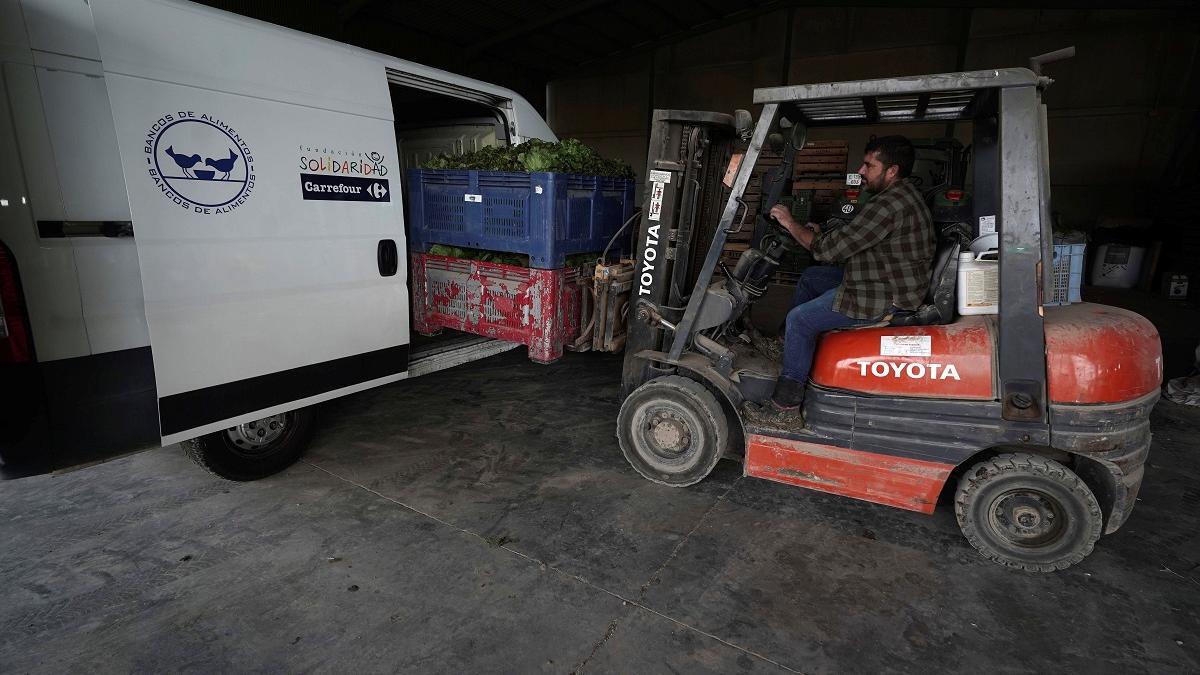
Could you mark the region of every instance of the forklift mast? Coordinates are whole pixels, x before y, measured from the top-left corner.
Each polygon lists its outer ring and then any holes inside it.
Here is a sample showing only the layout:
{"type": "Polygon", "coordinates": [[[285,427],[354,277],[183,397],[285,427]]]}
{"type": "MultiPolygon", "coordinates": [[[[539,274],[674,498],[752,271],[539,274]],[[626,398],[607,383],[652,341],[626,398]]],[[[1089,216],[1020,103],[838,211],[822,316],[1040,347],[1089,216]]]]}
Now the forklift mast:
{"type": "MultiPolygon", "coordinates": [[[[648,320],[647,311],[654,311],[669,325],[683,317],[682,305],[689,300],[696,285],[696,275],[710,250],[721,208],[729,192],[721,183],[734,151],[740,125],[746,132],[752,122],[747,115],[739,120],[728,114],[695,111],[655,110],[653,117],[646,173],[646,191],[640,230],[637,234],[634,281],[625,352],[629,354],[662,349],[664,324],[648,320]]],[[[661,373],[650,360],[626,358],[624,363],[623,395],[661,373]]]]}

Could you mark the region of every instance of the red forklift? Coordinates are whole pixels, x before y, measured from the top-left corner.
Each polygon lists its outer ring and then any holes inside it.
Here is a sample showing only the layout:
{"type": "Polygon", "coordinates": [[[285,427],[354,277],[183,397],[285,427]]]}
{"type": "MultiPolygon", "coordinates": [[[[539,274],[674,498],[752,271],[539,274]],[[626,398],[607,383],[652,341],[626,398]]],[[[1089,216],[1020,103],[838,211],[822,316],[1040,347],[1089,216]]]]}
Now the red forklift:
{"type": "MultiPolygon", "coordinates": [[[[1114,532],[1127,520],[1135,502],[1150,444],[1149,414],[1160,393],[1162,362],[1158,332],[1145,318],[1122,309],[1089,303],[1055,304],[1050,224],[1046,113],[1041,93],[1052,82],[1035,67],[757,89],[753,101],[762,108],[756,125],[750,114],[655,110],[648,158],[646,199],[637,239],[623,370],[623,401],[616,430],[624,456],[643,477],[680,488],[703,480],[722,457],[740,457],[746,475],[929,514],[944,495],[952,501],[963,535],[986,558],[1013,568],[1043,573],[1066,568],[1088,556],[1100,535],[1114,532]],[[973,159],[970,235],[958,228],[942,233],[932,269],[930,291],[921,311],[889,323],[826,333],[818,346],[804,404],[805,428],[794,432],[748,426],[739,413],[745,403],[769,398],[782,364],[756,341],[748,311],[762,297],[793,239],[774,223],[730,268],[719,263],[727,237],[751,224],[743,197],[765,143],[783,147],[785,168],[813,127],[925,123],[970,123],[973,159]],[[999,244],[999,314],[956,316],[954,304],[958,252],[981,220],[995,223],[999,244]]],[[[763,188],[763,214],[780,198],[786,176],[763,188]]]]}

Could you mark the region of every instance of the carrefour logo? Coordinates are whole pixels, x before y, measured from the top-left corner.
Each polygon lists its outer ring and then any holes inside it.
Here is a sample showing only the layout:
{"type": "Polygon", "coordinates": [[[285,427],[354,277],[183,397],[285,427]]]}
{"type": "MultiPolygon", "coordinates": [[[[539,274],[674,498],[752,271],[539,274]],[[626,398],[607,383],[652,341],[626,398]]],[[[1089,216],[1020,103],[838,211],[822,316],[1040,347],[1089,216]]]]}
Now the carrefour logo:
{"type": "Polygon", "coordinates": [[[228,213],[244,204],[253,191],[255,180],[253,158],[250,148],[239,132],[226,121],[209,114],[190,111],[182,111],[163,115],[151,127],[144,141],[148,174],[163,196],[182,208],[198,214],[219,214],[228,213]]]}

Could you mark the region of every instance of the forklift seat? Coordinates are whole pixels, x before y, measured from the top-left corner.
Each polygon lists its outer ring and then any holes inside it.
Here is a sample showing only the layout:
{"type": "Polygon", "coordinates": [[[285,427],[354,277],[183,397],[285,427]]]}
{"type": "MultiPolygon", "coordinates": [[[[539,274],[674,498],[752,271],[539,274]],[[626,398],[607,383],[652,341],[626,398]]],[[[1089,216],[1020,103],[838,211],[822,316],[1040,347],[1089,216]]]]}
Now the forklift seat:
{"type": "Polygon", "coordinates": [[[933,260],[930,284],[923,304],[915,310],[897,312],[887,321],[887,325],[900,326],[943,325],[954,321],[958,262],[959,254],[970,237],[970,227],[964,223],[954,223],[942,228],[933,260]]]}

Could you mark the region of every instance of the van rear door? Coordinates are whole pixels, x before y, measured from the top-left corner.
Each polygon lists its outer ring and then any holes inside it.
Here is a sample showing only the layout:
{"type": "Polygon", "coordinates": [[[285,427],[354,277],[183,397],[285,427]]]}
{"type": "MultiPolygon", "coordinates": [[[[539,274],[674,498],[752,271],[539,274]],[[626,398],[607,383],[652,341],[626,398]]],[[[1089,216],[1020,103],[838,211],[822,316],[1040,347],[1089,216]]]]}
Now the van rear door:
{"type": "Polygon", "coordinates": [[[197,5],[139,0],[92,0],[92,11],[121,154],[104,160],[125,174],[153,355],[163,444],[170,443],[403,378],[408,364],[408,298],[399,168],[384,64],[359,51],[197,5]]]}

